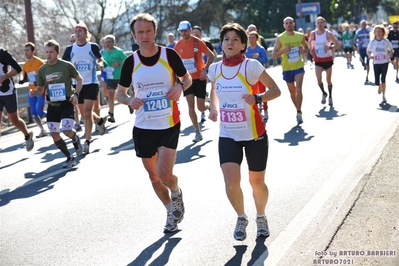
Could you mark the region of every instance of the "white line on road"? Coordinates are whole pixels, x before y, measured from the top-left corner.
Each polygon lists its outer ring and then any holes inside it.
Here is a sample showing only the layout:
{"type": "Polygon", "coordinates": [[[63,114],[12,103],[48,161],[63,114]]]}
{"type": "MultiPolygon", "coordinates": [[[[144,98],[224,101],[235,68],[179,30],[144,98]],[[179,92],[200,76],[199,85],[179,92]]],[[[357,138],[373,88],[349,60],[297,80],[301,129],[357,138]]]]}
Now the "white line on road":
{"type": "MultiPolygon", "coordinates": [[[[306,228],[321,210],[326,203],[337,189],[342,189],[339,185],[344,181],[360,160],[364,161],[364,154],[370,154],[371,159],[367,162],[371,162],[363,168],[363,173],[353,177],[351,184],[345,188],[348,194],[349,195],[353,190],[364,175],[365,174],[371,172],[373,166],[380,156],[387,143],[394,133],[397,127],[395,126],[399,121],[399,117],[396,117],[393,121],[393,126],[387,129],[386,133],[382,137],[380,134],[379,144],[370,151],[370,146],[364,144],[376,141],[375,136],[378,135],[379,128],[377,124],[364,141],[354,148],[352,153],[348,155],[339,168],[334,171],[334,172],[324,184],[287,226],[274,240],[269,247],[269,256],[267,259],[267,265],[279,265],[279,261],[284,257],[293,244],[299,237],[303,233],[306,228]]],[[[345,199],[343,199],[337,209],[339,209],[345,201],[345,199]]]]}

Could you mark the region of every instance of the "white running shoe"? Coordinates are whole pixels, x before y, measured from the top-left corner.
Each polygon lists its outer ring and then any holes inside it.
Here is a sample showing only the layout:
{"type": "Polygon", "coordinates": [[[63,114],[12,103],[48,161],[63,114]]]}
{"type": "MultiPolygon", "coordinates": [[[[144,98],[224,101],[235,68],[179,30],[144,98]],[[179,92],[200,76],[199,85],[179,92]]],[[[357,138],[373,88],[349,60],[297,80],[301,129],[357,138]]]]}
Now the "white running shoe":
{"type": "Polygon", "coordinates": [[[90,145],[86,142],[84,142],[83,147],[83,154],[89,154],[90,153],[89,148],[90,150],[90,145]]]}
{"type": "Polygon", "coordinates": [[[195,139],[194,137],[193,142],[196,142],[194,143],[201,141],[203,139],[202,135],[200,131],[197,131],[195,134],[195,139]]]}
{"type": "Polygon", "coordinates": [[[268,226],[267,219],[264,215],[263,217],[259,217],[256,219],[257,227],[257,237],[263,237],[267,238],[270,235],[268,226]]]}
{"type": "Polygon", "coordinates": [[[234,231],[234,238],[239,241],[241,241],[245,240],[247,236],[246,232],[246,228],[248,224],[248,220],[247,219],[242,217],[238,217],[235,230],[234,231]]]}
{"type": "Polygon", "coordinates": [[[70,168],[76,165],[76,161],[74,157],[72,156],[68,158],[63,164],[63,168],[70,168]]]}
{"type": "Polygon", "coordinates": [[[26,149],[28,152],[32,150],[34,146],[33,136],[33,132],[29,132],[29,136],[28,139],[24,140],[26,141],[26,149]]]}
{"type": "Polygon", "coordinates": [[[41,138],[49,135],[48,134],[45,130],[44,130],[40,132],[39,135],[36,136],[36,138],[41,138]]]}

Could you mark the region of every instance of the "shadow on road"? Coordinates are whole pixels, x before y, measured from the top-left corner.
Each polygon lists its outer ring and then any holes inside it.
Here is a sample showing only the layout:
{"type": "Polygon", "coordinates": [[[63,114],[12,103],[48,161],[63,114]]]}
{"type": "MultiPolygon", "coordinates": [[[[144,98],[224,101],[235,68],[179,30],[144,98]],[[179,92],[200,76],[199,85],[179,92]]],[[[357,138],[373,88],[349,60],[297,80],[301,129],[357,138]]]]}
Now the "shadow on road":
{"type": "Polygon", "coordinates": [[[308,133],[304,131],[304,129],[300,126],[296,126],[294,127],[284,134],[284,139],[275,139],[277,142],[282,143],[289,143],[289,146],[295,146],[299,145],[299,142],[309,141],[315,136],[308,136],[307,137],[308,133]]]}
{"type": "MultiPolygon", "coordinates": [[[[265,242],[266,238],[262,238],[260,237],[256,239],[256,244],[252,252],[250,261],[246,265],[249,266],[263,265],[266,260],[268,256],[268,250],[264,242],[265,242]]],[[[243,256],[247,250],[248,246],[246,245],[237,245],[235,246],[234,246],[236,253],[225,265],[225,266],[229,266],[244,265],[242,262],[243,258],[243,256]]]]}
{"type": "Polygon", "coordinates": [[[201,158],[206,157],[206,155],[200,155],[200,151],[203,146],[213,141],[214,140],[209,140],[205,142],[203,141],[196,143],[191,144],[187,146],[183,149],[177,152],[175,164],[192,162],[201,158]]]}
{"type": "Polygon", "coordinates": [[[316,117],[321,118],[326,118],[326,120],[333,120],[335,118],[341,117],[346,115],[347,114],[338,115],[338,111],[333,108],[335,107],[331,106],[327,112],[326,109],[328,107],[323,107],[316,116],[316,117]]]}
{"type": "Polygon", "coordinates": [[[25,173],[25,178],[32,178],[28,182],[12,191],[0,191],[0,207],[5,206],[13,200],[27,198],[38,195],[53,188],[54,187],[53,183],[57,182],[61,178],[65,176],[69,171],[76,171],[78,168],[62,169],[62,163],[54,165],[46,169],[42,172],[38,173],[30,172],[25,173]],[[55,173],[52,175],[48,175],[48,173],[55,173]],[[35,179],[38,178],[38,180],[35,179]]]}
{"type": "Polygon", "coordinates": [[[161,238],[143,250],[135,260],[128,264],[128,266],[143,265],[147,265],[147,263],[152,257],[155,252],[162,247],[165,242],[167,242],[164,247],[164,251],[148,265],[166,265],[173,250],[182,239],[180,238],[172,238],[175,234],[179,232],[180,230],[175,231],[177,232],[166,234],[161,238]]]}
{"type": "Polygon", "coordinates": [[[7,165],[2,166],[1,165],[0,170],[3,169],[10,167],[20,162],[22,162],[28,159],[29,158],[23,158],[19,160],[14,162],[7,165]]]}
{"type": "Polygon", "coordinates": [[[399,110],[397,106],[389,104],[390,103],[380,103],[379,106],[381,107],[377,109],[379,110],[393,112],[399,112],[399,110]]]}

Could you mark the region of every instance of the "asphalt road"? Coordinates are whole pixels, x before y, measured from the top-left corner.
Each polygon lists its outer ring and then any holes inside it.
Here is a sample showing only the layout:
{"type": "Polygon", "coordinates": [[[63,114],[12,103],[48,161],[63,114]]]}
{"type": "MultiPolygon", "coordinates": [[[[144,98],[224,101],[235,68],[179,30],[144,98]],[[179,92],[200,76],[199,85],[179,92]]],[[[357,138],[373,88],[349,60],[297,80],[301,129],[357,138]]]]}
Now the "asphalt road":
{"type": "MultiPolygon", "coordinates": [[[[298,127],[295,118],[296,112],[291,101],[279,67],[268,69],[269,74],[275,79],[282,91],[281,97],[269,103],[269,120],[267,127],[270,147],[266,178],[270,193],[266,214],[268,218],[271,235],[266,241],[256,239],[255,212],[245,160],[242,165],[242,183],[247,214],[250,218],[247,241],[239,242],[232,238],[236,216],[226,197],[217,155],[218,124],[207,120],[202,126],[204,140],[195,144],[191,141],[194,136],[184,98],[180,102],[182,125],[175,171],[184,194],[186,213],[177,233],[168,236],[162,233],[166,212],[154,193],[141,162],[135,155],[131,138],[134,115],[130,115],[126,106],[117,105],[115,113],[116,124],[108,124],[108,131],[103,137],[95,134],[89,155],[80,157],[75,168],[68,170],[60,169],[64,158],[49,138],[38,139],[30,154],[25,151],[21,133],[4,130],[0,142],[0,265],[312,265],[315,259],[328,257],[317,252],[344,249],[362,250],[360,235],[339,234],[351,220],[349,213],[353,213],[368,189],[366,185],[378,166],[387,143],[391,143],[399,124],[399,85],[395,83],[394,71],[390,66],[387,81],[387,104],[382,105],[376,86],[364,85],[365,74],[359,62],[355,61],[355,69],[347,69],[343,58],[336,58],[333,73],[334,107],[320,104],[321,94],[315,79],[314,70],[307,66],[303,88],[304,93],[303,110],[304,123],[298,127]]],[[[381,218],[397,224],[397,205],[394,200],[392,212],[381,218]]],[[[397,178],[397,159],[387,171],[397,178]]],[[[370,225],[370,220],[358,220],[359,231],[370,225]]],[[[395,249],[393,245],[381,246],[376,245],[367,249],[395,249]]],[[[393,179],[391,196],[397,199],[398,193],[393,179]]],[[[366,266],[356,257],[353,264],[366,266]]],[[[375,219],[370,226],[378,227],[379,222],[375,219]]],[[[108,109],[104,108],[101,113],[106,114],[108,109]]]]}

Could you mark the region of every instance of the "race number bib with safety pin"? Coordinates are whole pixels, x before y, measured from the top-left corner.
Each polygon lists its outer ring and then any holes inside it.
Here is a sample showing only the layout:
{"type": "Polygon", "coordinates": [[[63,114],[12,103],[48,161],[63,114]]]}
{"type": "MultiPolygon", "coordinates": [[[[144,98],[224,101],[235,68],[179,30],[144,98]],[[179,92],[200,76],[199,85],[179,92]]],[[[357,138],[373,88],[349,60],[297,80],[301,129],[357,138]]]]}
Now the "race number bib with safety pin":
{"type": "Polygon", "coordinates": [[[27,73],[28,79],[28,81],[30,85],[34,85],[34,84],[36,81],[36,72],[34,71],[27,73]]]}
{"type": "Polygon", "coordinates": [[[188,59],[182,59],[183,63],[185,67],[189,73],[193,73],[197,72],[197,71],[194,58],[190,58],[188,59]]]}
{"type": "Polygon", "coordinates": [[[57,83],[55,84],[49,84],[48,87],[48,93],[50,100],[50,101],[54,102],[61,101],[65,101],[66,99],[66,91],[65,84],[63,83],[57,83]]]}
{"type": "Polygon", "coordinates": [[[299,49],[298,47],[291,48],[291,51],[287,53],[289,63],[293,63],[298,61],[300,60],[300,56],[299,49]]]}
{"type": "Polygon", "coordinates": [[[170,100],[165,97],[161,97],[159,98],[150,98],[145,100],[144,107],[144,111],[146,115],[146,119],[148,120],[153,119],[158,119],[167,117],[171,115],[172,115],[171,105],[170,104],[170,100]]]}
{"type": "Polygon", "coordinates": [[[114,78],[114,68],[111,67],[107,67],[106,70],[107,78],[112,79],[114,78]]]}
{"type": "Polygon", "coordinates": [[[225,103],[221,104],[220,111],[220,117],[222,126],[227,130],[240,130],[247,129],[248,125],[246,116],[243,104],[243,102],[235,102],[233,103],[225,103]]]}

